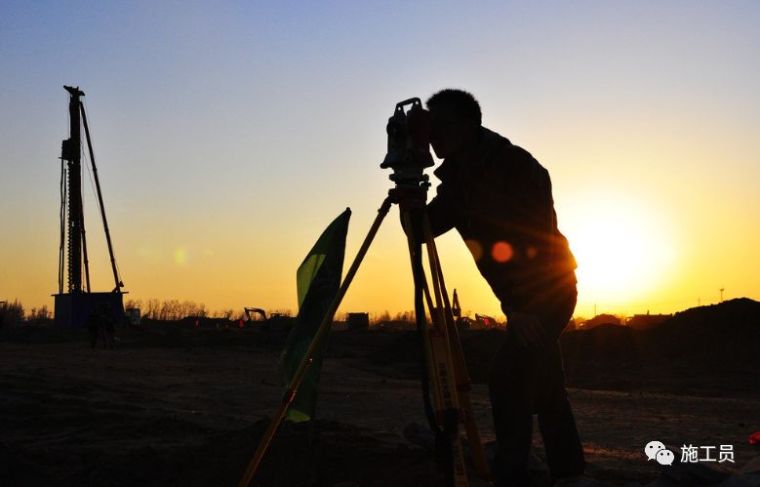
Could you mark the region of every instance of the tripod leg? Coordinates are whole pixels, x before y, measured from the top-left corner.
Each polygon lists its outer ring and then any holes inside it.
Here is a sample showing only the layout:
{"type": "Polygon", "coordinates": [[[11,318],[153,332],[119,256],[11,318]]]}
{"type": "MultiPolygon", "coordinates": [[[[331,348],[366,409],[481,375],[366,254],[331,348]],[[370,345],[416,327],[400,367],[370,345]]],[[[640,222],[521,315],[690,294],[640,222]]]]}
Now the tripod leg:
{"type": "MultiPolygon", "coordinates": [[[[458,428],[460,420],[460,410],[456,385],[454,368],[444,318],[437,271],[431,267],[431,274],[434,286],[433,292],[437,306],[434,306],[422,265],[419,245],[414,242],[413,237],[409,235],[408,239],[415,275],[415,286],[423,286],[423,292],[426,298],[433,324],[426,336],[429,344],[429,372],[436,394],[436,420],[442,430],[439,436],[440,457],[449,469],[447,477],[448,485],[462,487],[469,485],[461,440],[458,428]]],[[[414,208],[408,209],[402,208],[402,218],[409,234],[413,235],[416,225],[424,215],[424,209],[414,208]]]]}
{"type": "Polygon", "coordinates": [[[452,312],[444,280],[439,258],[427,215],[425,214],[422,221],[423,232],[431,264],[431,273],[437,275],[437,284],[443,299],[445,320],[450,351],[451,352],[459,403],[462,412],[465,427],[470,446],[473,464],[478,475],[483,478],[490,478],[490,470],[477,425],[475,421],[470,397],[471,383],[458,330],[452,312]]]}
{"type": "MultiPolygon", "coordinates": [[[[432,359],[425,313],[425,299],[431,306],[431,300],[422,263],[422,253],[421,244],[417,243],[409,231],[407,238],[414,284],[415,319],[421,350],[421,385],[424,410],[430,429],[437,434],[440,432],[431,399],[431,378],[435,372],[432,366],[432,359]]],[[[432,381],[434,389],[432,393],[435,397],[436,405],[442,401],[440,388],[437,381],[432,381]]],[[[402,217],[405,228],[410,228],[411,223],[408,213],[402,212],[402,217]]]]}
{"type": "MultiPolygon", "coordinates": [[[[434,304],[430,291],[422,262],[422,254],[421,243],[416,242],[410,231],[407,238],[412,264],[413,275],[415,280],[415,292],[419,292],[424,296],[426,304],[430,313],[433,326],[431,331],[425,326],[423,330],[423,337],[425,345],[425,357],[428,368],[428,377],[433,378],[433,390],[436,407],[441,411],[445,408],[446,400],[443,395],[448,393],[442,387],[440,372],[436,366],[445,367],[445,360],[450,354],[439,349],[436,357],[432,344],[441,342],[431,337],[433,333],[437,337],[441,335],[442,321],[440,314],[440,308],[434,304]]],[[[402,211],[402,219],[406,228],[412,229],[412,216],[411,211],[402,211]]],[[[424,318],[425,309],[415,310],[415,312],[424,318]]],[[[417,213],[415,217],[421,217],[417,213]]]]}
{"type": "Polygon", "coordinates": [[[312,363],[313,354],[328,331],[332,322],[334,315],[338,308],[370,246],[384,218],[387,214],[392,204],[390,198],[386,198],[383,202],[373,223],[366,237],[344,279],[332,303],[326,312],[320,325],[314,337],[291,381],[287,389],[280,406],[275,414],[259,444],[256,451],[239,482],[237,487],[247,487],[250,483],[260,464],[277,430],[295,397],[299,387],[308,369],[312,363]]]}

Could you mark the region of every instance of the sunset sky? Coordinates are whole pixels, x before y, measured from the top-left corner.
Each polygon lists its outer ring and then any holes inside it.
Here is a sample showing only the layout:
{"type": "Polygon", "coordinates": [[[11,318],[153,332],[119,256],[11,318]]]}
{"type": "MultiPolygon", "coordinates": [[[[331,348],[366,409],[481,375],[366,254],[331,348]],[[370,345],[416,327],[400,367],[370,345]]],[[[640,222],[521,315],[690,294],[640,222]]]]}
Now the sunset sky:
{"type": "MultiPolygon", "coordinates": [[[[20,299],[27,308],[51,303],[57,284],[60,143],[68,134],[66,83],[82,87],[117,259],[129,298],[194,300],[212,309],[253,307],[296,310],[295,270],[324,227],[346,207],[352,208],[345,267],[352,259],[391,183],[379,165],[386,151],[385,124],[397,101],[451,87],[470,90],[482,104],[485,125],[530,151],[551,173],[558,221],[579,261],[579,304],[575,314],[669,312],[718,301],[723,287],[727,298],[760,296],[760,3],[752,1],[518,2],[40,2],[0,1],[0,300],[20,299]]],[[[394,312],[412,309],[412,284],[406,245],[394,208],[343,303],[342,311],[394,312]]],[[[439,249],[449,288],[458,288],[463,310],[501,316],[498,305],[456,231],[440,238],[439,249]]],[[[89,176],[84,172],[85,208],[93,289],[113,288],[105,243],[89,176]]]]}

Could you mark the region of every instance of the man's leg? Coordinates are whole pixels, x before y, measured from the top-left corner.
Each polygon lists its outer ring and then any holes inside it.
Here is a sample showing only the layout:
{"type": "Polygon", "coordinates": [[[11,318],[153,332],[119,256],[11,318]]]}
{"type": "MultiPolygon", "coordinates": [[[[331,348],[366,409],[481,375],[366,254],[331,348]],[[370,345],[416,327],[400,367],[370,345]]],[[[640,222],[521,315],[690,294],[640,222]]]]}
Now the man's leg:
{"type": "Polygon", "coordinates": [[[547,396],[541,402],[538,412],[539,427],[541,432],[546,452],[547,462],[553,478],[571,477],[583,474],[585,464],[584,456],[575,421],[564,384],[564,376],[559,345],[557,343],[547,357],[547,383],[551,385],[547,396]]]}
{"type": "Polygon", "coordinates": [[[528,377],[529,365],[527,350],[518,346],[513,336],[507,332],[504,343],[492,361],[489,378],[489,389],[498,447],[494,467],[494,475],[497,486],[518,486],[529,485],[528,463],[532,439],[532,416],[528,377]]]}

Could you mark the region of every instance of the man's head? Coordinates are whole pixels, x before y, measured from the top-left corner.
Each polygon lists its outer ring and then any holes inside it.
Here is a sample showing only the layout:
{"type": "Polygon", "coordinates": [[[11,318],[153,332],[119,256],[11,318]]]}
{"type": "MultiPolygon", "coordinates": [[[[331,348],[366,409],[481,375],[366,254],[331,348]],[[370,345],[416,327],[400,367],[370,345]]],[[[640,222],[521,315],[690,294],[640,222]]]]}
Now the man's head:
{"type": "Polygon", "coordinates": [[[477,142],[478,133],[481,126],[481,112],[479,104],[472,94],[462,90],[452,89],[445,89],[436,93],[427,100],[427,107],[431,114],[432,133],[431,138],[431,144],[438,158],[445,158],[453,156],[477,142]]]}

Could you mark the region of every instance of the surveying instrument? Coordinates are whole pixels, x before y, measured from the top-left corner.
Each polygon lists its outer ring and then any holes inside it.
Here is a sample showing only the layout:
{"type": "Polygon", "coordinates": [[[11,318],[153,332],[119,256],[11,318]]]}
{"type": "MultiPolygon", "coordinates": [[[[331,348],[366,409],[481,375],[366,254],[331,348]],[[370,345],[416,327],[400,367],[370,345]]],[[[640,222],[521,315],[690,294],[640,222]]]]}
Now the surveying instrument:
{"type": "Polygon", "coordinates": [[[453,487],[469,486],[462,436],[466,433],[473,467],[479,477],[487,479],[491,476],[473,412],[469,394],[471,386],[459,335],[446,288],[426,208],[427,191],[430,186],[429,179],[423,170],[434,165],[429,149],[431,125],[428,112],[423,109],[419,98],[411,98],[398,103],[387,125],[388,151],[380,168],[391,168],[390,180],[395,183],[380,207],[377,215],[285,393],[281,403],[237,487],[247,487],[255,474],[305,375],[312,363],[314,354],[329,331],[335,314],[382,222],[394,203],[399,205],[402,222],[407,238],[414,283],[415,322],[421,341],[424,360],[422,383],[425,414],[436,439],[436,458],[446,477],[446,485],[453,487]],[[423,262],[423,242],[427,253],[431,285],[429,285],[423,262]],[[431,322],[427,323],[426,306],[431,322]]]}

